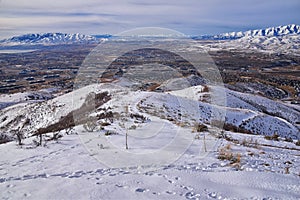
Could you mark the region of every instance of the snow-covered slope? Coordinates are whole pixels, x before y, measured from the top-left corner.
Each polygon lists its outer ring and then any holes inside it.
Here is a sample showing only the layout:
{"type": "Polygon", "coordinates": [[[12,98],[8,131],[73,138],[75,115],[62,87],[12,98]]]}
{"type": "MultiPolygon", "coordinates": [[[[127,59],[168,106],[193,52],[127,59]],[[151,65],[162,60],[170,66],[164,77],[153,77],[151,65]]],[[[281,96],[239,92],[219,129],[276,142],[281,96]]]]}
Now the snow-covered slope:
{"type": "Polygon", "coordinates": [[[78,33],[74,34],[58,33],[45,33],[41,34],[29,34],[18,36],[3,40],[0,41],[0,44],[5,45],[43,45],[72,44],[99,43],[100,39],[92,36],[80,34],[78,33]]]}
{"type": "MultiPolygon", "coordinates": [[[[133,91],[117,85],[107,83],[91,85],[47,101],[34,103],[22,102],[0,110],[0,133],[11,134],[13,130],[22,131],[27,138],[22,141],[23,145],[19,146],[12,142],[0,145],[0,197],[4,199],[21,199],[25,198],[36,199],[177,199],[297,199],[299,195],[299,161],[298,157],[299,147],[293,142],[284,141],[284,137],[300,138],[300,134],[294,123],[300,118],[300,112],[283,104],[258,96],[239,93],[226,89],[227,104],[222,106],[209,103],[211,92],[221,90],[216,86],[210,86],[208,92],[205,87],[200,85],[176,91],[162,92],[133,91]],[[84,117],[97,119],[97,128],[90,132],[81,123],[75,124],[73,134],[65,130],[57,131],[55,128],[70,122],[64,120],[71,112],[82,108],[81,112],[88,111],[84,117]],[[225,124],[229,125],[238,132],[220,130],[211,123],[212,112],[225,113],[225,124]],[[29,136],[46,127],[51,127],[43,137],[43,146],[36,146],[37,139],[29,136]],[[106,94],[101,97],[102,102],[97,106],[88,100],[92,94],[106,94]],[[206,125],[208,129],[199,133],[194,131],[195,121],[206,125]],[[277,141],[266,140],[263,135],[272,135],[276,131],[282,138],[277,141]],[[224,150],[236,160],[220,160],[220,155],[224,150]],[[238,130],[247,130],[255,134],[240,134],[238,130]],[[125,149],[125,136],[127,132],[129,149],[125,149]],[[62,137],[55,140],[49,140],[57,134],[62,137]],[[176,139],[180,140],[172,146],[176,139]]],[[[83,117],[79,112],[70,116],[75,119],[83,117]]],[[[4,96],[2,102],[12,100],[4,96]]],[[[17,99],[18,95],[11,99],[17,99]]]]}
{"type": "Polygon", "coordinates": [[[49,89],[45,89],[38,91],[30,91],[21,93],[9,94],[0,94],[0,110],[13,105],[23,103],[34,103],[36,102],[48,100],[53,98],[54,97],[53,93],[58,89],[55,88],[51,88],[49,89]]]}
{"type": "Polygon", "coordinates": [[[253,37],[258,36],[271,37],[278,36],[295,35],[300,34],[300,27],[299,25],[291,24],[289,25],[281,26],[265,28],[266,29],[261,29],[251,30],[243,32],[242,31],[236,32],[222,33],[222,34],[210,36],[211,35],[195,37],[195,39],[210,39],[219,40],[238,39],[244,37],[253,37]]]}
{"type": "Polygon", "coordinates": [[[233,40],[225,42],[216,46],[217,48],[228,49],[236,49],[251,50],[255,50],[271,52],[284,53],[290,53],[299,54],[300,44],[300,35],[287,35],[285,36],[274,37],[256,36],[246,36],[236,40],[233,40]]]}
{"type": "Polygon", "coordinates": [[[300,26],[292,24],[292,25],[281,26],[268,28],[264,29],[255,30],[251,30],[244,32],[236,32],[226,33],[214,36],[206,36],[194,37],[195,39],[204,40],[215,40],[215,42],[201,44],[201,46],[208,51],[218,50],[222,49],[225,50],[234,49],[232,50],[255,51],[261,51],[271,53],[291,53],[299,55],[300,43],[300,26]]]}
{"type": "MultiPolygon", "coordinates": [[[[231,126],[235,129],[244,132],[263,135],[272,135],[276,133],[283,137],[296,139],[300,139],[299,129],[296,124],[300,120],[300,115],[299,111],[284,104],[255,95],[239,93],[226,89],[227,97],[227,105],[219,106],[209,103],[209,97],[212,92],[203,92],[203,86],[196,86],[182,90],[167,93],[145,92],[138,92],[128,91],[109,84],[102,84],[98,85],[92,85],[73,92],[39,104],[17,105],[1,110],[0,128],[7,133],[19,127],[23,126],[24,122],[29,120],[31,122],[24,127],[25,135],[29,136],[35,133],[42,128],[46,128],[53,124],[58,123],[66,116],[73,111],[80,108],[84,103],[88,94],[92,91],[99,93],[109,92],[105,95],[112,99],[105,103],[100,110],[105,110],[114,113],[122,113],[118,109],[125,105],[125,98],[128,105],[133,108],[138,107],[137,113],[142,116],[149,115],[169,120],[175,123],[182,123],[192,127],[195,122],[203,123],[210,126],[214,120],[211,116],[215,114],[223,115],[225,120],[225,126],[231,126]]],[[[95,111],[95,113],[89,113],[94,116],[101,116],[102,111],[99,113],[95,111]]],[[[219,90],[216,86],[213,90],[219,90]]]]}
{"type": "Polygon", "coordinates": [[[227,40],[225,41],[206,44],[201,44],[201,46],[208,51],[221,50],[237,50],[255,52],[259,51],[269,53],[279,53],[284,54],[291,53],[295,55],[300,55],[300,35],[298,34],[296,35],[274,36],[270,37],[262,36],[245,36],[239,39],[233,40],[227,40]]]}

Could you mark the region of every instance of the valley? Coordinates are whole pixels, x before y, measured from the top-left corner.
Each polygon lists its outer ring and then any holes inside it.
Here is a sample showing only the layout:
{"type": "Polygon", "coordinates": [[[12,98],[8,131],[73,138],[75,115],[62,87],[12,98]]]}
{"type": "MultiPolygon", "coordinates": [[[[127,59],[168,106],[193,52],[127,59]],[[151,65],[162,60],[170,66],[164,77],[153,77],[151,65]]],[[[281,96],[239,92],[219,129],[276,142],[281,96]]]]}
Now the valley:
{"type": "Polygon", "coordinates": [[[77,34],[30,34],[3,40],[0,47],[0,153],[0,197],[4,199],[100,199],[295,199],[299,199],[300,155],[300,64],[299,43],[293,43],[299,36],[297,26],[289,25],[265,30],[223,34],[212,37],[196,37],[187,41],[170,38],[141,38],[102,36],[96,37],[77,34]]]}

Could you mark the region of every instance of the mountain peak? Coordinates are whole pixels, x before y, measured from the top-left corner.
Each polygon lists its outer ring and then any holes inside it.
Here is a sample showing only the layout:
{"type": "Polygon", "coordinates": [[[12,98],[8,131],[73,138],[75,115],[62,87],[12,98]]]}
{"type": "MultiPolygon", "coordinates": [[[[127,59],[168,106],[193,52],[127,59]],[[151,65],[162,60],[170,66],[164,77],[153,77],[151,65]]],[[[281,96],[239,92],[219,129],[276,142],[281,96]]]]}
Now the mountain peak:
{"type": "Polygon", "coordinates": [[[244,35],[247,36],[266,36],[270,37],[275,36],[282,36],[287,35],[300,34],[300,26],[294,24],[291,24],[287,25],[274,27],[270,27],[265,29],[251,30],[244,32],[244,35]]]}

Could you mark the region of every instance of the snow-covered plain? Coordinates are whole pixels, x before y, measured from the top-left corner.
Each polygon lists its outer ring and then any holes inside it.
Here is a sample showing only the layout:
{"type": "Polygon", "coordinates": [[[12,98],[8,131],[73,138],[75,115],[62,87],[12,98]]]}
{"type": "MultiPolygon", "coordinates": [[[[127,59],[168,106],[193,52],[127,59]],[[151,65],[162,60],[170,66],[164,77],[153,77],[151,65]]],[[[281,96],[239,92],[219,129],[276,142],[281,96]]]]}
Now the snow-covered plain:
{"type": "MultiPolygon", "coordinates": [[[[285,104],[254,95],[240,93],[225,89],[227,102],[225,105],[214,105],[209,102],[212,91],[221,90],[212,85],[207,92],[203,86],[195,86],[182,90],[162,93],[139,91],[134,91],[111,84],[101,84],[89,86],[44,102],[32,102],[20,101],[1,110],[0,126],[3,133],[10,134],[12,130],[23,127],[24,135],[28,138],[23,141],[24,145],[18,146],[15,141],[0,145],[0,198],[5,199],[171,199],[299,199],[300,188],[299,184],[300,166],[299,154],[300,148],[293,143],[300,137],[295,121],[299,120],[299,111],[285,104]],[[37,139],[31,136],[39,129],[58,122],[65,116],[84,105],[87,95],[92,92],[97,94],[107,92],[111,99],[88,113],[93,118],[109,112],[114,113],[113,121],[106,119],[98,119],[99,124],[106,122],[108,125],[99,127],[92,132],[87,132],[80,123],[76,125],[72,134],[66,134],[64,130],[60,132],[63,137],[55,141],[43,141],[43,146],[36,147],[32,141],[37,139]],[[254,134],[245,134],[222,130],[212,124],[213,112],[224,114],[224,123],[251,131],[254,134]],[[195,132],[194,127],[195,121],[206,125],[208,129],[202,132],[195,132]],[[263,135],[271,135],[276,132],[280,135],[279,141],[266,140],[263,135]],[[232,155],[235,160],[219,159],[222,152],[232,155]],[[125,149],[125,137],[128,132],[128,150],[125,149]],[[285,137],[292,137],[294,141],[285,142],[285,137]],[[285,112],[276,113],[278,107],[285,112]],[[30,124],[24,124],[25,119],[29,119],[30,124]],[[254,129],[247,127],[258,127],[259,132],[254,129]]],[[[44,136],[44,140],[51,137],[54,133],[49,133],[44,136]]],[[[16,99],[21,98],[15,94],[16,99]]]]}

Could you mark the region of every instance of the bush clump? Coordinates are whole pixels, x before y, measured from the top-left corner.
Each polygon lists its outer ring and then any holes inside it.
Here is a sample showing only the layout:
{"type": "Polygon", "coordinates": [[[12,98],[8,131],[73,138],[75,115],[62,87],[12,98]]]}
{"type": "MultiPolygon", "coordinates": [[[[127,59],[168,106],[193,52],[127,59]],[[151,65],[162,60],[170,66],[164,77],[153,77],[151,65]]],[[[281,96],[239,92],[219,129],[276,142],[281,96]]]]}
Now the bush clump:
{"type": "Polygon", "coordinates": [[[115,132],[110,130],[107,130],[104,135],[107,136],[113,135],[117,135],[118,133],[115,132]]]}
{"type": "Polygon", "coordinates": [[[97,127],[97,125],[96,121],[92,120],[91,121],[87,121],[83,126],[83,127],[86,131],[91,132],[95,131],[97,127]]]}
{"type": "Polygon", "coordinates": [[[279,141],[279,135],[276,133],[274,133],[274,134],[270,136],[266,136],[264,137],[265,139],[270,140],[279,141]]]}
{"type": "Polygon", "coordinates": [[[194,127],[193,128],[193,132],[201,132],[208,131],[208,127],[206,125],[198,123],[195,123],[194,127]]]}

